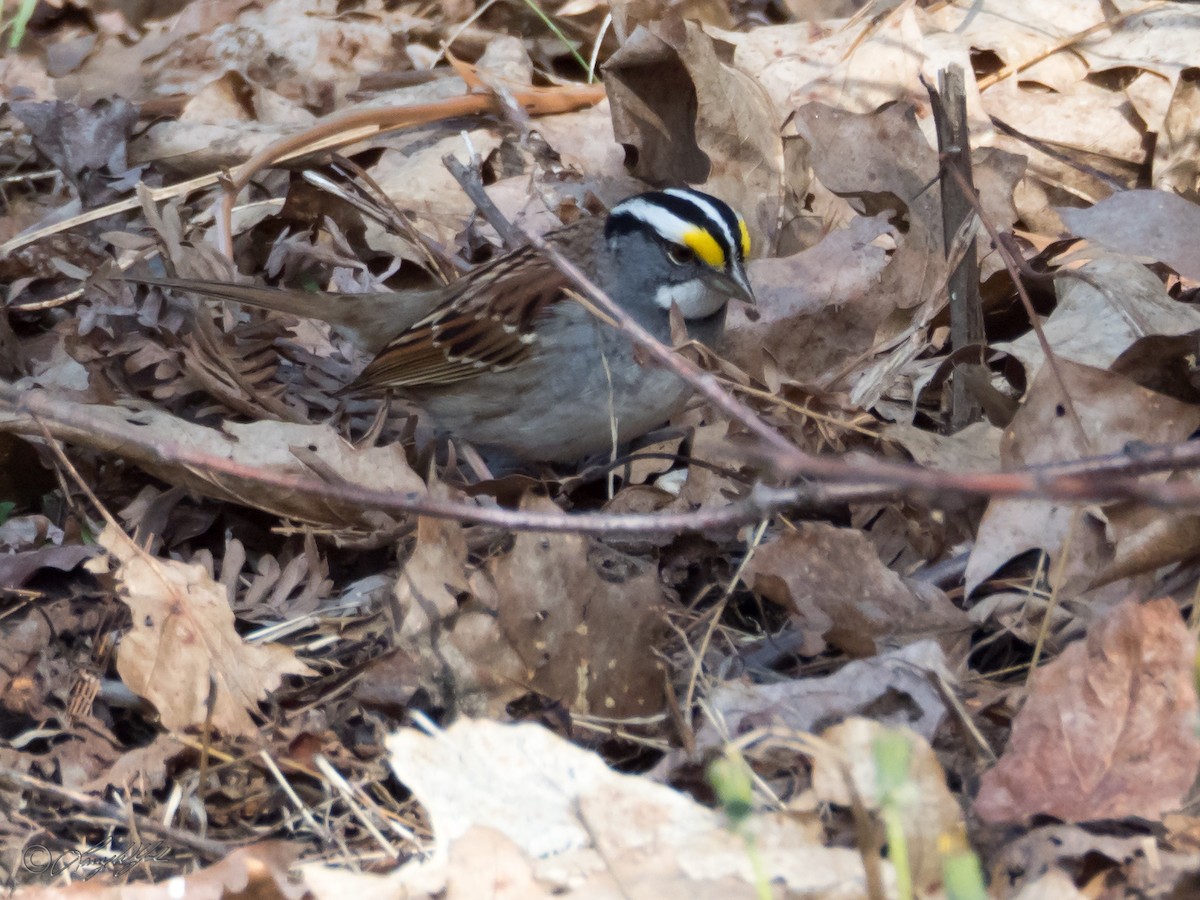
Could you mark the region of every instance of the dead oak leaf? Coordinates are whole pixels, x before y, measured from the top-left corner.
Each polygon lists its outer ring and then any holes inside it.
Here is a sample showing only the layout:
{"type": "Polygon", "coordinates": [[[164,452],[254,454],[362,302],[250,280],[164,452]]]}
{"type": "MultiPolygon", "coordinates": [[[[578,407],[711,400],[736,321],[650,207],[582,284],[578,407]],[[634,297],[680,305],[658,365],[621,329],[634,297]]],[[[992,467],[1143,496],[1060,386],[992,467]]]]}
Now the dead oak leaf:
{"type": "MultiPolygon", "coordinates": [[[[584,536],[523,533],[516,536],[512,551],[488,564],[498,595],[498,622],[503,633],[526,666],[529,687],[578,711],[614,717],[653,715],[661,710],[663,675],[654,651],[664,632],[662,614],[666,597],[655,566],[618,552],[584,536]]],[[[535,498],[524,501],[523,508],[538,510],[556,509],[550,501],[535,498]]]]}
{"type": "Polygon", "coordinates": [[[795,621],[811,638],[802,653],[819,653],[823,648],[822,640],[860,658],[875,655],[887,644],[911,642],[927,635],[955,644],[969,628],[967,617],[941,591],[916,583],[907,583],[880,560],[877,552],[863,532],[820,523],[799,523],[796,528],[759,547],[745,569],[744,580],[754,593],[790,608],[795,621]]]}
{"type": "Polygon", "coordinates": [[[1193,676],[1197,645],[1173,601],[1164,599],[1142,604],[1127,600],[1091,629],[1085,641],[1074,643],[1037,674],[1031,695],[1014,722],[1009,745],[998,764],[984,776],[974,809],[983,819],[994,822],[1019,820],[1038,814],[1048,814],[1070,822],[1136,816],[1154,819],[1181,805],[1200,768],[1200,740],[1196,732],[1197,699],[1193,676]]]}
{"type": "Polygon", "coordinates": [[[217,685],[212,723],[227,735],[252,735],[258,730],[249,713],[288,674],[307,675],[313,672],[287,648],[277,644],[251,645],[238,636],[225,587],[212,579],[203,566],[156,558],[138,549],[110,526],[101,535],[98,542],[108,551],[120,597],[132,611],[132,629],[122,638],[117,657],[117,670],[127,687],[156,706],[165,727],[173,731],[205,721],[211,678],[217,685]]]}

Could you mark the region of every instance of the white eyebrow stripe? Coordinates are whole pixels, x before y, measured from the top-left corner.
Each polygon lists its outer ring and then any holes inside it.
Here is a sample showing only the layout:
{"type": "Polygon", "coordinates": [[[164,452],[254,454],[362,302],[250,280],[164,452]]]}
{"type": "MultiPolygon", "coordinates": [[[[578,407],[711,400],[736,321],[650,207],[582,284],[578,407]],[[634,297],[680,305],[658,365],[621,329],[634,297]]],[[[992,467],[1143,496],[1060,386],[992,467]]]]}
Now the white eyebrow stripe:
{"type": "Polygon", "coordinates": [[[674,188],[666,188],[663,193],[692,204],[702,212],[709,223],[719,229],[726,239],[726,245],[736,253],[741,246],[740,236],[732,234],[725,219],[716,206],[703,197],[691,191],[674,188]]]}
{"type": "Polygon", "coordinates": [[[635,197],[621,203],[612,210],[612,215],[629,214],[654,229],[662,238],[673,243],[682,244],[684,233],[698,226],[678,216],[659,205],[648,201],[640,197],[635,197]]]}

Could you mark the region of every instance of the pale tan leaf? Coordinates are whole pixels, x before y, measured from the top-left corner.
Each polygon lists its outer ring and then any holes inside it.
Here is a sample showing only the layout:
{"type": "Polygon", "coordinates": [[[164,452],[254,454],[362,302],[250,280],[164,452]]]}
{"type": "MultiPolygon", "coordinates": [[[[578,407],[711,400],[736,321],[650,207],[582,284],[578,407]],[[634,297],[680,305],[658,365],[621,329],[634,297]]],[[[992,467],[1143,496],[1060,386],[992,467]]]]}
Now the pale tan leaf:
{"type": "Polygon", "coordinates": [[[154,704],[168,730],[179,730],[205,722],[211,680],[216,689],[212,721],[225,734],[251,736],[258,730],[249,712],[281,683],[283,676],[314,674],[282,644],[249,644],[237,633],[225,588],[211,578],[202,566],[151,557],[137,549],[111,526],[102,533],[98,541],[109,553],[121,600],[131,609],[132,629],[120,640],[116,668],[129,689],[154,704]]]}
{"type": "MultiPolygon", "coordinates": [[[[410,864],[402,870],[401,881],[435,891],[433,877],[466,881],[467,871],[493,865],[492,852],[524,855],[539,887],[604,896],[754,898],[754,874],[743,841],[727,830],[720,814],[661,784],[611,771],[600,758],[533,724],[510,725],[461,719],[448,729],[431,736],[410,728],[392,735],[387,742],[392,769],[425,809],[436,840],[431,865],[410,864]],[[504,837],[484,840],[480,828],[504,837]]],[[[823,847],[794,816],[762,814],[749,823],[759,861],[768,878],[796,894],[836,898],[865,897],[861,860],[855,850],[823,847]]],[[[520,880],[530,876],[516,860],[505,860],[502,867],[514,864],[520,880]]]]}
{"type": "Polygon", "coordinates": [[[854,793],[868,809],[878,811],[886,801],[897,811],[907,840],[907,848],[915,886],[923,893],[938,887],[942,874],[941,844],[948,838],[965,834],[965,826],[960,806],[947,787],[945,774],[932,749],[925,739],[906,728],[891,728],[869,719],[853,718],[823,731],[813,761],[813,791],[820,800],[848,807],[855,805],[854,793]],[[877,749],[879,742],[890,738],[907,742],[910,754],[906,780],[889,798],[881,794],[877,749]]]}

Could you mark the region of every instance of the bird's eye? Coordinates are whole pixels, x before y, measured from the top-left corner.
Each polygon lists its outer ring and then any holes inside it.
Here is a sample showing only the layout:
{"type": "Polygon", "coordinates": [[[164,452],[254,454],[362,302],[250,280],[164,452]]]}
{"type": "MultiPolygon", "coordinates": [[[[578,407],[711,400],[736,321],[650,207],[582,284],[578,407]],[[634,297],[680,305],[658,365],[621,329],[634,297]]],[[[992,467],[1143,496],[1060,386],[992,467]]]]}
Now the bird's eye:
{"type": "Polygon", "coordinates": [[[667,246],[667,254],[672,263],[682,266],[696,261],[696,255],[693,250],[685,246],[676,244],[671,244],[667,246]]]}

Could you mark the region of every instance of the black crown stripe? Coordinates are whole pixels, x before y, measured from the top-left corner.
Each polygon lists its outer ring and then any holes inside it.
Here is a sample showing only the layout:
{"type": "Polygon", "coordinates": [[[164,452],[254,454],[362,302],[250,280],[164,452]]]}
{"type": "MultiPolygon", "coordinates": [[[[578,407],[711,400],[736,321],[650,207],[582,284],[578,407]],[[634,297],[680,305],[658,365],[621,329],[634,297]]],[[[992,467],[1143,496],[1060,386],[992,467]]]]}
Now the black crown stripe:
{"type": "MultiPolygon", "coordinates": [[[[709,205],[715,209],[726,229],[718,231],[710,228],[714,237],[723,238],[727,233],[733,240],[732,254],[728,254],[730,258],[742,259],[741,244],[741,226],[737,215],[728,204],[710,195],[702,195],[709,205]]],[[[711,217],[707,210],[697,204],[696,208],[701,219],[706,222],[711,221],[711,217]]],[[[664,195],[670,200],[683,199],[670,195],[664,195]]],[[[681,190],[691,194],[691,189],[681,188],[681,190]]],[[[722,245],[726,244],[725,240],[721,240],[722,245]]]]}
{"type": "MultiPolygon", "coordinates": [[[[660,207],[685,222],[709,233],[722,248],[728,265],[735,259],[741,260],[740,227],[736,216],[728,206],[715,198],[708,198],[709,204],[717,210],[721,221],[727,228],[716,227],[712,217],[706,207],[684,197],[655,191],[642,194],[636,198],[660,207]],[[732,246],[727,235],[732,235],[734,242],[732,246]]],[[[605,229],[606,236],[629,233],[651,227],[631,210],[622,210],[609,216],[605,229]]]]}

